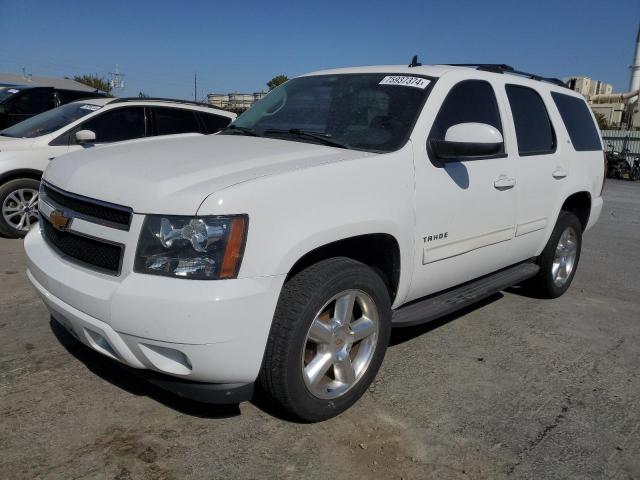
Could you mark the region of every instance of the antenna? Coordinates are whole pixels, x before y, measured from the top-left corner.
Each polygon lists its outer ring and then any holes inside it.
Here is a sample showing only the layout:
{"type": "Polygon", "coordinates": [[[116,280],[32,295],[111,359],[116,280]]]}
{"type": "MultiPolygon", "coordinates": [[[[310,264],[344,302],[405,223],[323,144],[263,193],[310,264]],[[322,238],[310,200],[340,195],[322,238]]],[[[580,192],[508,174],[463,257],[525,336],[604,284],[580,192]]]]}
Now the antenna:
{"type": "Polygon", "coordinates": [[[423,65],[422,64],[418,62],[418,56],[416,55],[414,55],[411,61],[411,63],[407,66],[410,68],[411,68],[423,65]]]}
{"type": "Polygon", "coordinates": [[[109,72],[109,75],[111,75],[111,80],[110,78],[109,85],[111,86],[112,90],[125,88],[124,87],[125,85],[123,79],[124,74],[119,72],[118,65],[116,64],[115,72],[109,72]]]}

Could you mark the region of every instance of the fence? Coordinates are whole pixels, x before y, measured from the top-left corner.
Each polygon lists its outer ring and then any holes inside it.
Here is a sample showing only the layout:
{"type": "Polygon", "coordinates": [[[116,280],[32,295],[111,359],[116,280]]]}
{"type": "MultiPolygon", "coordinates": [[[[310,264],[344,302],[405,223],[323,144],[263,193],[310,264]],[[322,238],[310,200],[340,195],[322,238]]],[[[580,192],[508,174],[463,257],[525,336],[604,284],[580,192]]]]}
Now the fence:
{"type": "Polygon", "coordinates": [[[610,144],[615,151],[621,152],[625,149],[628,149],[628,154],[634,156],[640,156],[640,131],[620,130],[602,130],[601,132],[604,148],[606,150],[611,150],[610,144]]]}

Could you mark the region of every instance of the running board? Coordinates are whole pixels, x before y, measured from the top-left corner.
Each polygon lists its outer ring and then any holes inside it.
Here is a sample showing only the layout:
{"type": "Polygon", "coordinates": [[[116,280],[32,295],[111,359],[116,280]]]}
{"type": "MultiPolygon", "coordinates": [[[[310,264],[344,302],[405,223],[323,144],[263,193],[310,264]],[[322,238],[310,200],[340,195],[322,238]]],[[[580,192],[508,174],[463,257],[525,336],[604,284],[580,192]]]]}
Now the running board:
{"type": "Polygon", "coordinates": [[[539,272],[539,266],[533,263],[527,262],[510,267],[444,292],[419,299],[403,306],[394,311],[392,317],[392,327],[409,327],[432,321],[477,302],[502,290],[517,284],[534,276],[539,272]]]}

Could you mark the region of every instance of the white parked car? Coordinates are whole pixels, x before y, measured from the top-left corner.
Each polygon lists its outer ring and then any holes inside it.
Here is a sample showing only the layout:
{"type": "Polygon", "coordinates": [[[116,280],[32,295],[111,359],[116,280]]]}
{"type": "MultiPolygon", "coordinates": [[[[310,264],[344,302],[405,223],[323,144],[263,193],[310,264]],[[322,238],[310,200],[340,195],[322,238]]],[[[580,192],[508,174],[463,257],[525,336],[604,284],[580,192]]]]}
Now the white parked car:
{"type": "Polygon", "coordinates": [[[50,161],[66,153],[87,148],[126,140],[192,132],[206,134],[214,133],[225,127],[235,118],[237,114],[212,108],[205,105],[175,100],[135,98],[93,98],[70,103],[48,111],[0,131],[0,203],[2,211],[0,218],[0,233],[10,237],[25,236],[31,225],[37,221],[37,194],[40,177],[50,161]]]}
{"type": "Polygon", "coordinates": [[[32,228],[25,240],[29,277],[56,320],[81,342],[104,355],[145,374],[152,381],[181,395],[215,402],[236,402],[250,398],[256,383],[290,414],[307,421],[323,420],[343,412],[365,392],[382,363],[392,327],[416,325],[439,317],[520,282],[543,297],[560,297],[572,283],[580,256],[583,233],[597,221],[603,205],[604,157],[596,123],[583,97],[555,81],[521,73],[501,65],[409,66],[378,66],[321,71],[296,78],[277,88],[218,135],[188,139],[167,139],[70,154],[48,166],[41,191],[39,228],[32,228]]]}

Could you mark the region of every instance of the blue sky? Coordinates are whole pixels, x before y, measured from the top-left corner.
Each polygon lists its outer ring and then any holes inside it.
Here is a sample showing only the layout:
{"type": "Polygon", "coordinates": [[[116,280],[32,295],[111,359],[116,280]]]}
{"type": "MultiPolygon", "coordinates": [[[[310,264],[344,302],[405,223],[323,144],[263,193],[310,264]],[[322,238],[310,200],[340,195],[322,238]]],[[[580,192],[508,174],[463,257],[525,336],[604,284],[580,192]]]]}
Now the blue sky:
{"type": "Polygon", "coordinates": [[[308,71],[341,66],[408,63],[414,53],[425,63],[489,62],[510,64],[521,69],[550,76],[584,75],[613,83],[617,92],[627,89],[636,32],[640,21],[640,0],[581,1],[421,1],[417,0],[288,2],[143,1],[133,0],[126,2],[0,0],[0,71],[20,72],[23,66],[33,75],[60,76],[90,73],[105,75],[117,66],[125,73],[126,89],[119,94],[134,95],[141,91],[154,96],[193,98],[193,72],[198,74],[198,94],[201,99],[208,92],[255,91],[266,89],[265,82],[280,72],[292,77],[308,71]]]}

